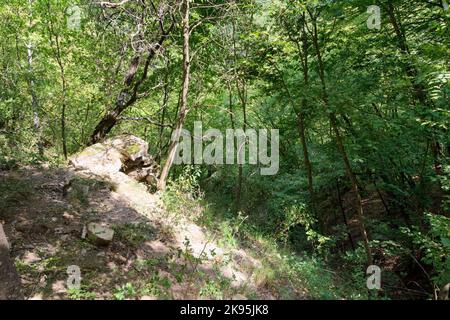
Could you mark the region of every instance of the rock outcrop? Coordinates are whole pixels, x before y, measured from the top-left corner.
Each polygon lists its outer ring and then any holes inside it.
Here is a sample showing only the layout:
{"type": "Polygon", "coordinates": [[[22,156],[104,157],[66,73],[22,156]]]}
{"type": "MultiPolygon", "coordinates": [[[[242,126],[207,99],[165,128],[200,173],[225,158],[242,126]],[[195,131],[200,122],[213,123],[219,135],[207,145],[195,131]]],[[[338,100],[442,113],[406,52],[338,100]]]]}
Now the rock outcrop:
{"type": "Polygon", "coordinates": [[[131,135],[121,135],[93,145],[86,148],[82,151],[70,158],[69,163],[76,170],[86,170],[99,175],[111,175],[121,171],[138,181],[142,182],[146,182],[152,185],[156,184],[159,167],[148,153],[148,143],[138,137],[131,135]]]}

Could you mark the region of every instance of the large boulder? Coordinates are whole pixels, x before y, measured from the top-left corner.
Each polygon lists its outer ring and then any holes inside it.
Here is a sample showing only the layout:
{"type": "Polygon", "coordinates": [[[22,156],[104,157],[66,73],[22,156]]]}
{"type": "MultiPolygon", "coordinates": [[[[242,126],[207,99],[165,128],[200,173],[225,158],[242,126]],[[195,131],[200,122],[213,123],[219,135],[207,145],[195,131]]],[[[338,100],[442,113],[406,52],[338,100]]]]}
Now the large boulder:
{"type": "Polygon", "coordinates": [[[117,150],[111,147],[105,143],[98,143],[84,149],[84,150],[69,159],[69,164],[73,166],[77,170],[87,170],[100,175],[107,174],[111,174],[119,171],[122,167],[122,154],[117,150]]]}
{"type": "Polygon", "coordinates": [[[79,153],[69,159],[69,163],[77,170],[86,170],[101,175],[110,175],[122,171],[139,181],[153,182],[157,174],[158,168],[153,159],[148,153],[148,143],[138,137],[131,135],[121,135],[88,147],[79,153]]]}
{"type": "Polygon", "coordinates": [[[148,143],[142,139],[132,135],[121,135],[106,141],[105,144],[110,146],[119,151],[122,155],[124,160],[134,162],[140,159],[144,160],[144,159],[148,158],[148,143]]]}

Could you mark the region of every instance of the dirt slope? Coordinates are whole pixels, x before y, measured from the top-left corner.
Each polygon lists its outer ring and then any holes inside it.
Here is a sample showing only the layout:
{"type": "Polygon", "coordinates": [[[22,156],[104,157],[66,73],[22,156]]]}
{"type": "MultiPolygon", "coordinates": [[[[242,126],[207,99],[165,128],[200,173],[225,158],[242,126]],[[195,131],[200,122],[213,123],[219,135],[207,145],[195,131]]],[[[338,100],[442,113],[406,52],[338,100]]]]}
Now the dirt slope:
{"type": "Polygon", "coordinates": [[[252,277],[262,264],[243,249],[224,249],[219,246],[213,236],[194,223],[182,217],[174,217],[166,212],[158,195],[149,193],[145,185],[137,182],[121,172],[101,175],[94,174],[88,170],[76,171],[68,167],[54,169],[29,167],[13,172],[0,172],[0,183],[3,201],[0,207],[0,219],[4,223],[7,236],[11,243],[11,253],[16,265],[27,299],[115,299],[139,299],[256,298],[271,299],[277,297],[252,277]],[[112,243],[106,247],[97,246],[83,236],[83,230],[88,222],[101,222],[114,229],[115,233],[112,243]],[[67,290],[67,268],[72,265],[79,266],[81,273],[81,288],[67,290]],[[69,180],[71,187],[66,188],[69,180]]]}

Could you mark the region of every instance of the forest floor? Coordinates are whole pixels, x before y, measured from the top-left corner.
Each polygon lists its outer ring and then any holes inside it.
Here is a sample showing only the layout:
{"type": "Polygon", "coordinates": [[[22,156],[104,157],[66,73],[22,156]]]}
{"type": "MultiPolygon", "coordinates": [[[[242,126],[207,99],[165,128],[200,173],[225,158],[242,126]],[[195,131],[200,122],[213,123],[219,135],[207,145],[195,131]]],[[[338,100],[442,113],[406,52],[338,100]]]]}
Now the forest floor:
{"type": "Polygon", "coordinates": [[[304,299],[308,297],[307,290],[295,285],[289,280],[284,281],[282,287],[270,285],[269,278],[274,275],[268,269],[256,242],[252,244],[254,251],[238,246],[223,245],[217,234],[196,224],[187,217],[170,213],[165,207],[160,195],[149,193],[146,186],[137,182],[121,172],[108,176],[100,177],[86,171],[77,172],[68,167],[53,168],[45,166],[27,167],[12,171],[0,171],[0,195],[1,199],[0,218],[11,245],[11,254],[21,279],[26,299],[274,299],[281,298],[304,299]],[[83,230],[88,222],[100,222],[115,230],[113,241],[106,248],[94,244],[83,235],[83,230]],[[81,287],[68,289],[67,284],[68,275],[67,268],[72,265],[79,266],[81,273],[81,287]],[[68,181],[72,181],[70,191],[65,191],[68,181]]]}

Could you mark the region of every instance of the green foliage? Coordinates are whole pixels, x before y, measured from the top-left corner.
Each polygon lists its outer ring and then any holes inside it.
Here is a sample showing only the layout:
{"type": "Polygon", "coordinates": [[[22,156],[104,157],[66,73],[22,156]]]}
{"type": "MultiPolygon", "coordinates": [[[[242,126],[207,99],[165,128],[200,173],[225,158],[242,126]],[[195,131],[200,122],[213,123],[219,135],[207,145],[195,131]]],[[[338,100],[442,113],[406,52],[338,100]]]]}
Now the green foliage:
{"type": "Polygon", "coordinates": [[[127,283],[118,288],[117,288],[114,294],[114,298],[117,300],[123,300],[128,299],[135,298],[137,294],[137,292],[133,284],[131,283],[127,283]]]}
{"type": "Polygon", "coordinates": [[[84,287],[82,285],[79,289],[75,288],[73,288],[69,289],[67,293],[70,300],[93,300],[97,298],[97,296],[95,292],[92,292],[88,290],[84,287]]]}
{"type": "Polygon", "coordinates": [[[442,202],[442,207],[445,213],[446,212],[450,212],[450,165],[445,165],[444,168],[444,174],[438,177],[443,191],[445,192],[443,201],[442,202]]]}
{"type": "Polygon", "coordinates": [[[322,253],[327,252],[327,248],[330,238],[322,235],[315,230],[315,226],[317,222],[316,218],[310,214],[309,214],[304,205],[295,205],[291,207],[286,209],[286,213],[280,230],[278,234],[278,238],[282,240],[285,244],[288,239],[289,233],[289,229],[295,226],[301,225],[304,228],[307,239],[317,251],[322,253]]]}
{"type": "Polygon", "coordinates": [[[201,298],[220,300],[226,299],[226,298],[231,287],[231,280],[223,276],[219,276],[218,279],[211,280],[207,280],[203,287],[200,289],[199,296],[201,298]]]}
{"type": "Polygon", "coordinates": [[[308,291],[312,298],[319,299],[338,299],[340,293],[337,287],[333,285],[333,276],[331,271],[327,270],[323,262],[317,259],[305,260],[292,256],[290,256],[285,258],[291,273],[298,275],[301,275],[301,280],[302,284],[308,291]]]}
{"type": "Polygon", "coordinates": [[[447,283],[450,276],[450,258],[449,254],[450,250],[450,219],[443,216],[434,215],[426,212],[425,217],[429,227],[429,231],[425,233],[416,228],[411,229],[407,228],[403,229],[404,233],[411,237],[412,241],[423,252],[422,262],[433,267],[433,271],[432,280],[439,288],[447,283]]]}
{"type": "MultiPolygon", "coordinates": [[[[348,233],[357,233],[356,240],[361,238],[355,211],[357,203],[350,190],[355,181],[361,193],[367,230],[373,247],[375,262],[400,270],[398,284],[420,282],[421,287],[429,281],[426,276],[416,280],[404,264],[425,264],[435,285],[440,285],[448,279],[448,213],[450,209],[449,123],[448,12],[430,2],[382,1],[381,31],[367,29],[367,8],[373,1],[361,0],[343,1],[230,1],[209,7],[209,1],[193,2],[190,16],[192,56],[187,116],[182,127],[192,131],[194,121],[202,121],[204,129],[257,128],[280,129],[280,170],[276,176],[260,176],[258,165],[185,165],[172,167],[168,187],[161,195],[164,206],[174,224],[190,219],[213,230],[219,243],[226,248],[237,248],[250,239],[270,244],[272,254],[282,248],[314,258],[274,259],[286,268],[290,280],[301,275],[314,298],[362,297],[364,254],[360,243],[350,245],[348,233]],[[327,263],[345,262],[350,272],[339,281],[327,263]],[[330,127],[330,115],[336,116],[336,130],[330,127]],[[336,281],[345,282],[343,291],[332,285],[336,281]]],[[[109,135],[131,133],[146,139],[151,153],[161,165],[165,163],[172,133],[179,118],[182,78],[183,43],[179,35],[182,24],[179,15],[174,15],[174,27],[152,60],[145,66],[146,56],[154,50],[154,39],[158,32],[146,15],[154,13],[148,4],[129,1],[116,8],[104,8],[85,0],[42,0],[26,5],[19,1],[3,1],[0,6],[0,179],[4,170],[11,172],[23,166],[45,163],[55,166],[66,164],[63,154],[64,139],[69,155],[79,152],[90,142],[90,136],[104,115],[122,103],[121,99],[134,94],[136,99],[120,114],[109,135]],[[69,29],[67,7],[77,4],[82,10],[80,29],[69,29]],[[140,59],[133,79],[128,79],[130,63],[136,56],[140,59]],[[134,84],[141,85],[133,93],[134,84]]],[[[33,200],[34,188],[22,179],[1,180],[0,187],[0,206],[10,207],[20,201],[33,200]]],[[[153,230],[139,225],[123,225],[116,230],[119,239],[134,248],[153,236],[153,230]]],[[[89,190],[106,187],[87,181],[75,181],[68,198],[84,207],[88,206],[89,190]]],[[[262,283],[278,284],[276,266],[267,261],[260,275],[262,283]]],[[[209,282],[204,284],[201,295],[222,298],[225,284],[209,282]]],[[[139,292],[126,284],[116,294],[121,298],[130,298],[139,292]]],[[[187,264],[198,263],[186,250],[184,258],[187,264]]],[[[160,284],[147,291],[163,294],[160,284]]],[[[73,297],[82,298],[90,292],[73,292],[73,297]]]]}
{"type": "Polygon", "coordinates": [[[131,247],[136,248],[146,241],[154,238],[157,230],[153,227],[145,223],[137,223],[139,224],[131,223],[119,225],[114,227],[118,240],[131,247]]]}
{"type": "Polygon", "coordinates": [[[170,280],[169,279],[165,277],[161,277],[157,274],[152,274],[152,275],[146,282],[140,291],[142,296],[143,295],[149,295],[157,297],[166,298],[170,298],[170,296],[169,292],[171,288],[172,284],[170,280]]]}
{"type": "Polygon", "coordinates": [[[179,176],[176,180],[171,182],[165,191],[162,195],[162,200],[167,211],[173,215],[187,217],[194,219],[201,214],[201,210],[196,199],[200,199],[202,195],[198,184],[198,180],[200,173],[199,169],[192,166],[186,166],[184,169],[184,173],[179,176]]]}

